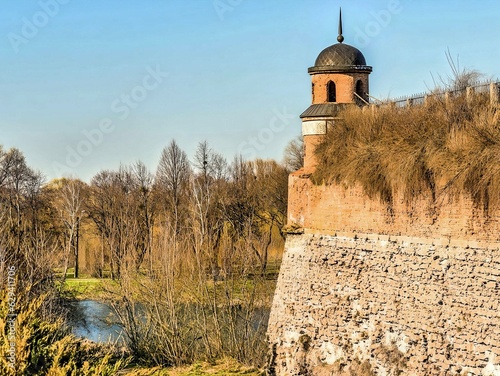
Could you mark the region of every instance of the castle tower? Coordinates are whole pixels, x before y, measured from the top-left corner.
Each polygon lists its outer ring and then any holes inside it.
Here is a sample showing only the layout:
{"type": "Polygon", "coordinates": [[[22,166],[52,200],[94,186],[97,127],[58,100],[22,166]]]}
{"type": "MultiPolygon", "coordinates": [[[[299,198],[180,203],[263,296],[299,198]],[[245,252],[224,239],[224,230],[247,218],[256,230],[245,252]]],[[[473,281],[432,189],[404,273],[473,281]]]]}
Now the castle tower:
{"type": "Polygon", "coordinates": [[[304,139],[304,173],[313,172],[318,162],[313,151],[324,138],[329,128],[333,126],[339,111],[347,105],[356,105],[361,106],[368,103],[369,81],[369,75],[373,68],[368,66],[362,53],[354,47],[343,43],[344,39],[342,32],[342,15],[340,10],[338,43],[323,50],[318,56],[314,66],[307,70],[312,78],[312,104],[300,117],[302,121],[302,131],[304,139]]]}

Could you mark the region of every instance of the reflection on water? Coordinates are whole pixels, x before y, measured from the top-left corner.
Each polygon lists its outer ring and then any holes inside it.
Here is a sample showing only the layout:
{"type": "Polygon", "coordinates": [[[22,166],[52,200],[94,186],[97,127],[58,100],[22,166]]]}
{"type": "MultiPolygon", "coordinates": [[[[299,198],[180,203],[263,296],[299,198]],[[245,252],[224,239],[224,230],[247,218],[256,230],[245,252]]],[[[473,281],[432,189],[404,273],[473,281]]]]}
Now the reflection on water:
{"type": "Polygon", "coordinates": [[[72,328],[72,333],[79,337],[86,338],[92,341],[100,343],[105,343],[110,342],[122,345],[125,341],[123,331],[120,325],[116,324],[117,319],[112,308],[108,304],[93,300],[83,300],[70,303],[72,314],[69,323],[72,328]]]}
{"type": "MultiPolygon", "coordinates": [[[[117,324],[118,320],[114,311],[108,304],[93,300],[83,300],[70,303],[71,313],[69,321],[73,334],[79,337],[85,338],[98,343],[106,343],[110,342],[121,346],[126,344],[125,335],[121,326],[117,324]]],[[[266,329],[269,317],[270,309],[266,307],[255,308],[248,317],[244,312],[240,312],[242,306],[236,305],[232,307],[232,319],[235,320],[235,325],[247,325],[249,321],[253,330],[257,332],[266,329]]],[[[194,309],[189,309],[189,306],[181,306],[192,314],[197,311],[194,309]]],[[[141,310],[140,306],[135,308],[141,310]]],[[[193,316],[193,320],[197,319],[193,316]]]]}

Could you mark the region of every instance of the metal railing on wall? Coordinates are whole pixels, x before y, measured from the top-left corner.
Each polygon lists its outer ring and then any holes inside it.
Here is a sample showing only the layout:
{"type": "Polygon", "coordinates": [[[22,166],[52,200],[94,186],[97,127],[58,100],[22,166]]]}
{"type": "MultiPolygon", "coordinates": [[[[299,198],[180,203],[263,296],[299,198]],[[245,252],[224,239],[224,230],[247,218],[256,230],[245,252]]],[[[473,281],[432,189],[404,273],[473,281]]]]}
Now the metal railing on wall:
{"type": "Polygon", "coordinates": [[[464,88],[453,90],[445,90],[427,93],[421,93],[383,101],[377,100],[375,102],[373,97],[370,98],[370,105],[380,106],[391,105],[399,108],[403,108],[409,106],[413,106],[424,105],[430,98],[443,99],[464,95],[468,98],[476,94],[482,94],[489,95],[491,103],[499,103],[500,95],[500,81],[491,82],[490,80],[486,82],[479,82],[464,88]]]}

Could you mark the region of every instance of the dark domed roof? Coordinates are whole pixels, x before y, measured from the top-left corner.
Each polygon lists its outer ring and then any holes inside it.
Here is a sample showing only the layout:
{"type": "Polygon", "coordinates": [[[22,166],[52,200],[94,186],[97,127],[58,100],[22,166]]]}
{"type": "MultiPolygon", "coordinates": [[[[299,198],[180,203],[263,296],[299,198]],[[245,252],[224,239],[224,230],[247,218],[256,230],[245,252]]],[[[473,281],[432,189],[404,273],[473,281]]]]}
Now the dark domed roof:
{"type": "Polygon", "coordinates": [[[338,43],[331,46],[323,50],[316,59],[315,66],[308,69],[310,74],[329,73],[348,72],[352,73],[357,72],[369,73],[372,71],[372,67],[366,65],[366,61],[362,53],[356,48],[347,44],[343,44],[344,38],[342,34],[342,13],[340,9],[339,20],[339,34],[337,38],[338,43]]]}
{"type": "MultiPolygon", "coordinates": [[[[314,67],[309,68],[309,73],[312,74],[334,72],[362,72],[369,73],[372,71],[372,67],[366,65],[366,60],[362,53],[356,47],[341,43],[337,43],[323,50],[317,57],[314,67]]],[[[342,36],[338,37],[343,40],[342,36]]]]}
{"type": "Polygon", "coordinates": [[[323,50],[318,56],[315,63],[315,67],[320,67],[333,66],[337,67],[360,66],[366,66],[366,62],[365,58],[361,52],[356,48],[346,44],[341,43],[337,43],[323,50]]]}

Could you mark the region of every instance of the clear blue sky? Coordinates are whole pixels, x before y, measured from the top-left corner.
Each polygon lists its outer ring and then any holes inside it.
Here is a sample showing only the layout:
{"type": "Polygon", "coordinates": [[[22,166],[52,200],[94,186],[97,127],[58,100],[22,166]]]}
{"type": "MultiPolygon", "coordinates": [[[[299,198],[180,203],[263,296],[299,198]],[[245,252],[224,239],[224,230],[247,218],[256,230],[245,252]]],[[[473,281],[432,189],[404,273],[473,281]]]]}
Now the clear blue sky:
{"type": "Polygon", "coordinates": [[[64,173],[88,180],[101,169],[112,169],[141,160],[154,171],[162,149],[174,138],[191,157],[199,141],[207,140],[212,147],[230,159],[239,152],[248,158],[256,157],[281,159],[286,143],[300,132],[299,114],[310,105],[310,78],[307,71],[323,48],[336,43],[338,8],[343,8],[345,43],[359,47],[374,70],[370,77],[371,95],[384,98],[422,92],[433,86],[431,74],[447,76],[450,71],[445,55],[447,48],[462,66],[478,70],[493,78],[500,77],[498,37],[500,33],[500,5],[498,0],[275,0],[32,0],[3,0],[0,15],[0,142],[5,148],[16,147],[24,152],[29,164],[51,178],[64,173]]]}

